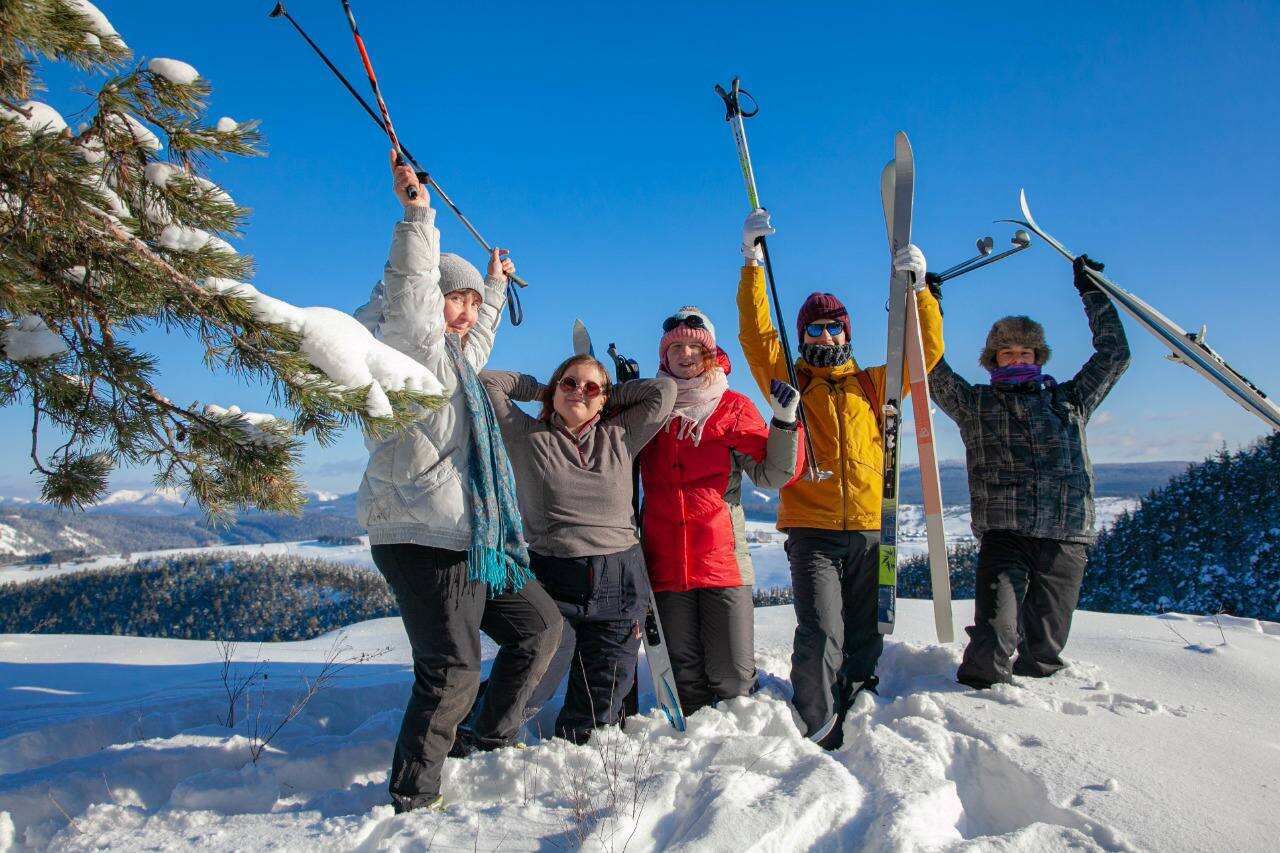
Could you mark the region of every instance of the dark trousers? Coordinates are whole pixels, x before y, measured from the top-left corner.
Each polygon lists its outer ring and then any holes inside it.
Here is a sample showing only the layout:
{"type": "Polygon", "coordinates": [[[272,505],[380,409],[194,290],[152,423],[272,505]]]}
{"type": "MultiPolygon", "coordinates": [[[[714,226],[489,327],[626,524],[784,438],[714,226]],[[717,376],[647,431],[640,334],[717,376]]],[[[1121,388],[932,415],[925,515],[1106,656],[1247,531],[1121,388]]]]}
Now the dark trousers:
{"type": "Polygon", "coordinates": [[[754,608],[751,585],[736,587],[655,593],[655,598],[674,674],[681,707],[686,716],[716,701],[749,695],[757,685],[754,655],[754,608]]]}
{"type": "Polygon", "coordinates": [[[522,722],[525,705],[555,651],[563,625],[555,604],[537,582],[527,583],[521,590],[489,598],[487,584],[469,581],[466,553],[409,544],[373,545],[372,558],[395,594],[412,650],[414,683],[395,748],[389,788],[393,796],[432,799],[439,793],[441,771],[459,725],[472,706],[480,682],[481,654],[480,630],[499,645],[475,728],[477,740],[494,746],[514,739],[522,722]]]}
{"type": "Polygon", "coordinates": [[[1066,644],[1086,565],[1086,548],[1083,544],[1026,536],[1009,531],[990,531],[982,535],[976,572],[975,625],[966,629],[970,637],[956,680],[977,688],[1011,682],[1011,674],[1041,677],[1052,675],[1065,665],[1060,655],[1066,644]],[[1018,660],[1010,664],[1016,650],[1018,660]]]}
{"type": "Polygon", "coordinates": [[[883,638],[877,627],[877,559],[878,531],[837,531],[809,528],[790,528],[785,546],[791,570],[797,623],[793,648],[791,677],[794,693],[793,704],[811,733],[822,726],[831,716],[848,706],[854,686],[872,677],[883,648],[883,638]]]}
{"type": "Polygon", "coordinates": [[[615,724],[621,719],[624,700],[634,685],[640,639],[638,631],[650,595],[642,549],[637,545],[625,551],[607,555],[573,558],[559,558],[533,553],[531,567],[557,605],[567,625],[557,650],[529,704],[531,711],[550,699],[567,673],[568,677],[564,703],[555,723],[555,735],[580,743],[586,742],[594,728],[615,724]]]}

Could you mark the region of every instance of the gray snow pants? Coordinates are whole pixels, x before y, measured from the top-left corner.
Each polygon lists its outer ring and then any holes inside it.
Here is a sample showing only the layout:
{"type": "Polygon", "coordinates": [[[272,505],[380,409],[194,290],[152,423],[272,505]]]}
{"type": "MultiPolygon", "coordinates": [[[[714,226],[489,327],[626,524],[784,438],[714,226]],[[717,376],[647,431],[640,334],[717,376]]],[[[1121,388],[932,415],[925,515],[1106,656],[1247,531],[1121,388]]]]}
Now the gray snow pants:
{"type": "Polygon", "coordinates": [[[470,711],[480,682],[482,630],[499,645],[474,728],[477,741],[493,747],[514,739],[523,720],[525,705],[548,665],[560,638],[563,623],[554,602],[535,580],[518,590],[489,598],[487,584],[468,580],[467,553],[410,544],[373,545],[372,558],[394,592],[412,650],[414,683],[396,743],[389,787],[392,795],[425,804],[438,795],[444,761],[454,741],[457,727],[470,711]]]}
{"type": "Polygon", "coordinates": [[[966,629],[970,639],[956,677],[960,683],[983,689],[995,683],[1010,683],[1012,674],[1046,678],[1065,666],[1060,654],[1066,644],[1085,569],[1087,548],[1084,544],[1022,535],[1011,531],[988,531],[982,535],[976,571],[975,624],[966,629]],[[1016,650],[1017,660],[1010,664],[1016,650]]]}
{"type": "Polygon", "coordinates": [[[754,608],[751,584],[735,587],[656,593],[655,598],[683,712],[687,716],[716,701],[749,695],[757,685],[754,655],[754,608]]]}
{"type": "Polygon", "coordinates": [[[794,692],[793,705],[812,733],[849,702],[853,687],[873,676],[883,648],[883,638],[877,627],[877,549],[880,531],[839,531],[811,528],[789,528],[785,547],[791,570],[797,624],[793,647],[791,678],[794,692]]]}

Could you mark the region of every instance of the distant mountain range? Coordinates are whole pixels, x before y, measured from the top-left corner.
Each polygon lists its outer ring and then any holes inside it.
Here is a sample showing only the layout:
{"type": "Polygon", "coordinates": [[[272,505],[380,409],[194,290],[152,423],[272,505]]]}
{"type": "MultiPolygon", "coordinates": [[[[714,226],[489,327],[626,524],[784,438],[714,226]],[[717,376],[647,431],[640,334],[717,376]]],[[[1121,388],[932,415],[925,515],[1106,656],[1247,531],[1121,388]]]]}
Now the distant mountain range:
{"type": "MultiPolygon", "coordinates": [[[[0,498],[0,562],[19,562],[40,554],[52,559],[66,559],[73,556],[229,544],[244,544],[312,539],[322,536],[352,536],[365,532],[355,521],[355,494],[309,493],[310,500],[300,517],[244,510],[229,527],[211,528],[198,507],[184,502],[178,493],[162,490],[119,490],[83,512],[65,511],[22,499],[0,498]]],[[[1187,470],[1187,462],[1104,463],[1095,466],[1098,497],[1140,498],[1187,470]]],[[[949,462],[939,467],[945,505],[967,506],[967,477],[963,463],[949,462]]],[[[743,505],[749,518],[766,522],[776,518],[777,492],[748,486],[743,489],[743,505]]],[[[901,480],[901,503],[922,503],[917,468],[905,468],[901,480]]]]}
{"type": "MultiPolygon", "coordinates": [[[[1185,472],[1191,463],[1180,461],[1160,461],[1141,463],[1103,463],[1094,465],[1097,497],[1140,498],[1163,486],[1173,477],[1185,472]]],[[[968,479],[965,463],[952,461],[940,463],[939,472],[944,506],[968,505],[968,479]]],[[[754,520],[771,520],[776,517],[777,491],[751,487],[744,484],[743,505],[748,517],[754,520]]],[[[918,466],[904,468],[900,478],[900,504],[923,504],[918,466]]]]}
{"type": "Polygon", "coordinates": [[[224,527],[211,527],[198,507],[183,504],[177,496],[155,491],[127,491],[114,493],[98,505],[79,512],[62,510],[42,504],[12,499],[0,499],[0,562],[18,562],[39,554],[54,559],[65,559],[81,554],[115,553],[224,544],[244,544],[312,539],[322,536],[351,536],[365,532],[355,521],[355,494],[338,497],[316,492],[300,516],[242,510],[232,524],[224,527]]]}

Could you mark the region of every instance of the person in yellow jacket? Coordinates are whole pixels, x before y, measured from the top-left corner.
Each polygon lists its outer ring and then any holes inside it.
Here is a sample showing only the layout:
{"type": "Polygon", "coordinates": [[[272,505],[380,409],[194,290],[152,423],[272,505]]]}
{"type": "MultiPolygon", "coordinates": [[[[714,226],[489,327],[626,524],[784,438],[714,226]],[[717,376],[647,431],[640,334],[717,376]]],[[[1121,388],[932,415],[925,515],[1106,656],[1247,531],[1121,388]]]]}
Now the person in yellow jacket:
{"type": "MultiPolygon", "coordinates": [[[[807,735],[830,749],[839,745],[842,737],[837,721],[843,717],[858,690],[876,688],[875,667],[884,645],[876,620],[877,556],[881,516],[883,453],[879,414],[885,396],[886,366],[861,368],[852,355],[850,318],[840,299],[829,293],[814,292],[804,302],[796,322],[800,356],[795,365],[802,393],[802,404],[818,468],[832,475],[819,481],[800,479],[781,490],[777,526],[788,535],[785,546],[790,566],[797,619],[791,670],[795,708],[807,728],[807,735]]],[[[741,345],[754,380],[765,393],[773,380],[788,381],[788,369],[778,333],[772,322],[758,239],[774,232],[767,213],[758,209],[748,216],[743,231],[743,265],[737,297],[741,345]]],[[[913,272],[927,368],[932,369],[943,354],[942,323],[938,302],[925,286],[926,258],[913,244],[900,250],[893,259],[894,268],[913,272]]]]}

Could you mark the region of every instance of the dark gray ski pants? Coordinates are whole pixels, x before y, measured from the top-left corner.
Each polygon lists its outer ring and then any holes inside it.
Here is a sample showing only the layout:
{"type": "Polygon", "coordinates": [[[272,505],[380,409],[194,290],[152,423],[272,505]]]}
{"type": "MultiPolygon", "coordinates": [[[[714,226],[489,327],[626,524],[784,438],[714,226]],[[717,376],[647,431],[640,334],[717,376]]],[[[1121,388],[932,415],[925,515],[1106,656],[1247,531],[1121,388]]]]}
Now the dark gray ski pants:
{"type": "Polygon", "coordinates": [[[1012,674],[1036,677],[1050,676],[1065,666],[1060,654],[1066,644],[1086,565],[1085,544],[1026,536],[1009,531],[988,531],[982,535],[976,571],[975,624],[966,629],[970,639],[956,677],[959,682],[982,689],[996,683],[1010,683],[1012,674]],[[1010,664],[1016,650],[1017,660],[1010,664]]]}
{"type": "Polygon", "coordinates": [[[627,550],[613,554],[573,558],[561,558],[532,553],[532,568],[564,618],[566,626],[553,657],[527,706],[530,715],[553,696],[561,680],[568,674],[564,703],[555,722],[555,735],[579,743],[585,743],[595,728],[618,723],[622,717],[624,700],[635,682],[640,640],[638,629],[646,611],[650,592],[643,552],[638,544],[627,550]]]}
{"type": "Polygon", "coordinates": [[[656,593],[655,598],[683,712],[687,716],[716,701],[749,695],[757,685],[754,655],[754,616],[751,584],[735,587],[656,593]]]}
{"type": "Polygon", "coordinates": [[[883,638],[877,627],[877,548],[880,531],[838,531],[810,528],[790,528],[785,546],[791,569],[797,621],[793,648],[791,678],[794,692],[793,704],[810,731],[818,729],[849,700],[853,686],[872,677],[883,648],[883,638]]]}
{"type": "Polygon", "coordinates": [[[396,743],[389,787],[392,795],[430,802],[439,792],[441,772],[459,723],[469,714],[480,682],[482,630],[499,645],[474,728],[477,741],[494,747],[514,739],[523,720],[525,704],[548,665],[559,641],[563,623],[554,602],[536,581],[528,582],[520,591],[487,598],[488,585],[467,580],[467,555],[461,552],[409,544],[373,545],[372,558],[394,592],[412,650],[414,683],[396,743]]]}

